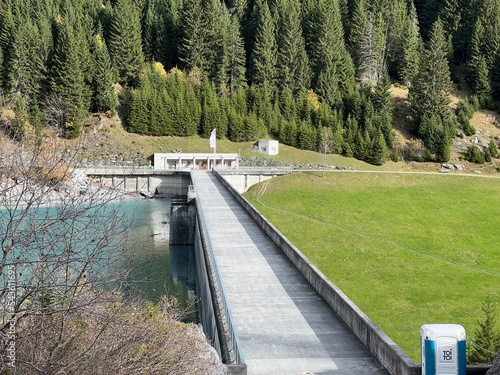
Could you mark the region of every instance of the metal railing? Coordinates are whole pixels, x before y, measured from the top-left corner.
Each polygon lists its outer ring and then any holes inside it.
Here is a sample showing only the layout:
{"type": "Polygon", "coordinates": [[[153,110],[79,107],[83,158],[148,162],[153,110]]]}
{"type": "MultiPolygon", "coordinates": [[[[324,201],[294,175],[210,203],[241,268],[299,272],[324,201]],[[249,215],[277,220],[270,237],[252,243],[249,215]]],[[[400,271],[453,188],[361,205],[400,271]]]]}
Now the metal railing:
{"type": "Polygon", "coordinates": [[[202,207],[197,192],[195,192],[196,196],[199,219],[200,224],[201,222],[202,235],[205,239],[207,247],[206,251],[208,255],[212,270],[214,271],[214,281],[216,284],[216,290],[221,294],[218,296],[212,296],[220,299],[222,306],[222,311],[226,319],[226,323],[223,327],[219,327],[219,329],[223,329],[227,326],[227,332],[231,340],[230,351],[230,357],[234,357],[234,364],[245,364],[245,360],[240,348],[240,342],[229,305],[223,282],[219,271],[219,267],[215,255],[202,207]]]}

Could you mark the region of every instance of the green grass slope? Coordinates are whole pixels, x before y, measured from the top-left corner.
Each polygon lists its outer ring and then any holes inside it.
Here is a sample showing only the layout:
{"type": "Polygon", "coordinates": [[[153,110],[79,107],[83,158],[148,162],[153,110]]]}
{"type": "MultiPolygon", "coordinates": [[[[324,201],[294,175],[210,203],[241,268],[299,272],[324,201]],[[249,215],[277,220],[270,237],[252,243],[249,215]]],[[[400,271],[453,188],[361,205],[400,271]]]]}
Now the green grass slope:
{"type": "Polygon", "coordinates": [[[427,323],[455,323],[464,325],[469,336],[473,336],[477,320],[481,315],[481,305],[487,293],[496,293],[500,288],[500,179],[440,174],[430,174],[331,172],[324,176],[318,172],[296,174],[277,178],[254,187],[245,195],[268,218],[415,361],[420,363],[420,325],[427,323]]]}

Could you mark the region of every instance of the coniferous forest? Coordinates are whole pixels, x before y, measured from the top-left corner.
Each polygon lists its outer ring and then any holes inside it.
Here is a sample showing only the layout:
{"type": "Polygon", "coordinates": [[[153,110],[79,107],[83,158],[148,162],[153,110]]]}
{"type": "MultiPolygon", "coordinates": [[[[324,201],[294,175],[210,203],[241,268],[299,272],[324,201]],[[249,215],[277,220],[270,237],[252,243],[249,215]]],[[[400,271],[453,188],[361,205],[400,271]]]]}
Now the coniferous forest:
{"type": "Polygon", "coordinates": [[[235,141],[248,141],[269,135],[283,143],[303,149],[342,154],[381,165],[389,158],[445,161],[449,159],[452,139],[460,133],[474,134],[469,119],[477,108],[497,109],[500,96],[500,0],[226,0],[21,0],[2,0],[0,32],[0,68],[2,104],[15,114],[2,125],[11,136],[21,137],[49,126],[57,128],[64,137],[73,138],[79,135],[89,113],[113,113],[118,109],[128,131],[147,135],[208,137],[212,128],[218,128],[217,136],[235,141]],[[393,116],[394,102],[389,90],[393,82],[409,87],[408,100],[411,112],[407,119],[414,134],[425,145],[425,154],[417,155],[394,148],[393,116]],[[469,87],[472,94],[453,111],[449,105],[453,81],[469,87]]]}

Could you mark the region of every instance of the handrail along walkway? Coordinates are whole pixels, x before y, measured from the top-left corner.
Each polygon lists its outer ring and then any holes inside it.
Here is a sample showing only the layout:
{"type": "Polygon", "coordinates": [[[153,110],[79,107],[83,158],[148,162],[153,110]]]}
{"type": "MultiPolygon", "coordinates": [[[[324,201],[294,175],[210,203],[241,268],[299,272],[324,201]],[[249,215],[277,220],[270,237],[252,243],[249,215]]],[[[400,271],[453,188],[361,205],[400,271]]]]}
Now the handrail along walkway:
{"type": "MultiPolygon", "coordinates": [[[[215,274],[216,290],[220,292],[220,297],[222,300],[223,310],[226,320],[226,324],[231,340],[231,348],[229,348],[231,358],[228,360],[232,363],[244,365],[245,361],[244,356],[241,350],[241,346],[236,328],[234,325],[234,321],[220,273],[218,264],[213,249],[212,243],[201,204],[196,204],[199,217],[198,222],[202,224],[200,228],[202,235],[206,240],[206,248],[205,250],[215,274]]],[[[196,198],[196,202],[199,202],[198,195],[195,191],[196,198]]]]}

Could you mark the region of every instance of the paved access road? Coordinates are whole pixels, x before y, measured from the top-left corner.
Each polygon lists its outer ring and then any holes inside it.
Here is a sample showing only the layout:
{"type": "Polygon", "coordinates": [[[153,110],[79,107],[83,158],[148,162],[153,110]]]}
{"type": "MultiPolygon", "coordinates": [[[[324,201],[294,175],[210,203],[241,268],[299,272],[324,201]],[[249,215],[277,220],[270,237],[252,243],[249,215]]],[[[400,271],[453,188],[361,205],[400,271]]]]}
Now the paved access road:
{"type": "Polygon", "coordinates": [[[210,237],[223,281],[247,366],[249,375],[302,375],[306,374],[325,375],[383,375],[387,374],[337,316],[316,293],[303,277],[232,196],[209,171],[193,171],[191,175],[205,216],[210,237]]]}

